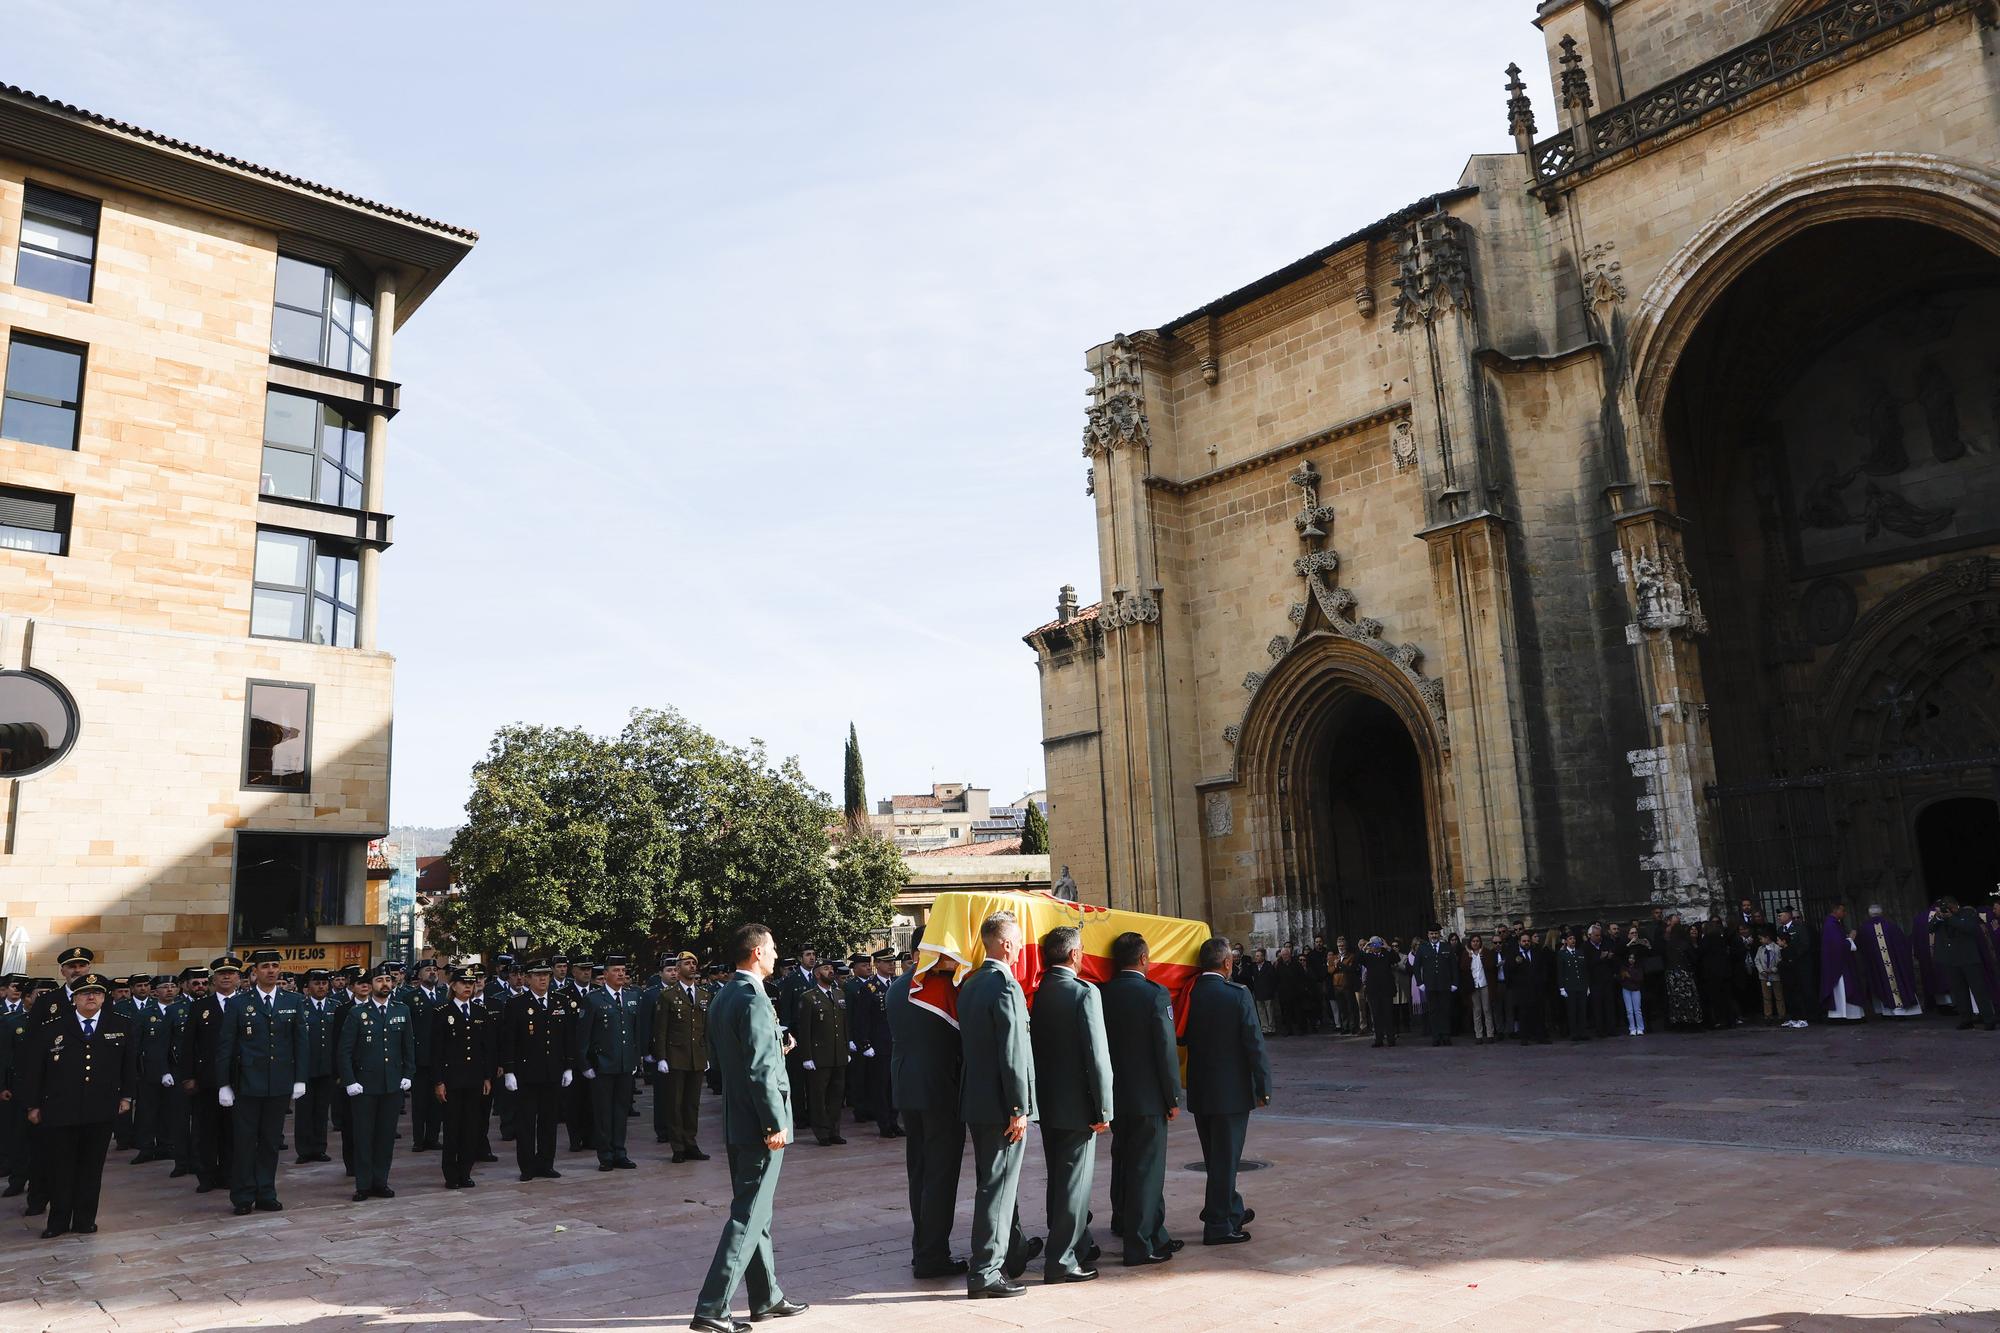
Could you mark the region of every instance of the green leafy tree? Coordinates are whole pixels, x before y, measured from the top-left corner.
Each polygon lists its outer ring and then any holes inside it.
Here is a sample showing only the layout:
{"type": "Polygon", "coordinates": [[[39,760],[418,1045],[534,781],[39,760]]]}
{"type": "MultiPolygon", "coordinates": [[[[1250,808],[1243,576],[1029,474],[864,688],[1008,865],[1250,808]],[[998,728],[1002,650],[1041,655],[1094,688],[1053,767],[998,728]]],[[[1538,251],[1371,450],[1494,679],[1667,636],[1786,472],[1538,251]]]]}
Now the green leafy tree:
{"type": "Polygon", "coordinates": [[[1021,842],[1021,853],[1027,855],[1047,855],[1050,850],[1049,830],[1047,822],[1037,803],[1030,801],[1027,807],[1021,842]]]}
{"type": "Polygon", "coordinates": [[[852,721],[844,755],[844,814],[849,829],[857,833],[867,830],[869,826],[864,770],[856,730],[852,721]]]}

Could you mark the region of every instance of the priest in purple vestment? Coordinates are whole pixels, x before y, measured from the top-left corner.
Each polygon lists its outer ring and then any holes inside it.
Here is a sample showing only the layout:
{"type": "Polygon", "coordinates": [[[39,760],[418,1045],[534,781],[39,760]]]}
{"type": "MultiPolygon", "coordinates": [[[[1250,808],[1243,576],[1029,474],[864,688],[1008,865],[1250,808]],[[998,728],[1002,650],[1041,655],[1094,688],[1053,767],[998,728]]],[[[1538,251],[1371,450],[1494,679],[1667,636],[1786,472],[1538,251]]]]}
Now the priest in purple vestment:
{"type": "Polygon", "coordinates": [[[1861,966],[1875,1014],[1886,1016],[1921,1016],[1923,1008],[1915,960],[1908,938],[1896,923],[1886,917],[1880,904],[1870,904],[1866,921],[1861,925],[1858,941],[1861,966]]]}
{"type": "Polygon", "coordinates": [[[1823,1009],[1830,1020],[1860,1021],[1866,1018],[1864,1003],[1866,992],[1858,957],[1858,947],[1848,924],[1844,904],[1836,904],[1823,926],[1820,975],[1820,995],[1823,1009]]]}
{"type": "Polygon", "coordinates": [[[1914,919],[1909,936],[1917,967],[1917,977],[1923,1000],[1934,1009],[1947,1010],[1953,1007],[1949,982],[1936,963],[1929,925],[1932,909],[1936,904],[1919,909],[1914,919]]]}

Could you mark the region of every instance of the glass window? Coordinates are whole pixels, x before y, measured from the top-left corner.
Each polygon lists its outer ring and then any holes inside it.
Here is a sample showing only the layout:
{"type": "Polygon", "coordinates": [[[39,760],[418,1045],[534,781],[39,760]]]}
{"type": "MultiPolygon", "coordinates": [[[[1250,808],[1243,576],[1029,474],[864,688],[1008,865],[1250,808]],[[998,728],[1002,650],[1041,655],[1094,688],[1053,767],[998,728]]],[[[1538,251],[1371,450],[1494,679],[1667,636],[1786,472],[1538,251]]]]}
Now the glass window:
{"type": "Polygon", "coordinates": [[[17,778],[41,771],[60,761],[75,742],[78,726],[75,705],[67,691],[53,679],[34,671],[0,670],[0,777],[17,778]]]}
{"type": "Polygon", "coordinates": [[[309,500],[349,508],[362,507],[366,431],[334,408],[304,396],[275,389],[268,391],[261,486],[262,494],[309,500]]]}
{"type": "Polygon", "coordinates": [[[4,402],[0,404],[0,437],[65,449],[76,448],[85,350],[79,346],[16,335],[9,342],[4,402]]]}
{"type": "Polygon", "coordinates": [[[309,790],[308,770],[312,692],[310,686],[251,680],[247,687],[246,712],[246,760],[243,787],[302,792],[309,790]]]}
{"type": "Polygon", "coordinates": [[[245,833],[237,839],[231,942],[239,943],[313,943],[317,926],[360,923],[349,919],[350,904],[347,888],[353,858],[366,852],[362,840],[245,833]]]}
{"type": "Polygon", "coordinates": [[[73,499],[66,495],[9,487],[0,487],[0,550],[30,551],[66,556],[73,499]]]}
{"type": "Polygon", "coordinates": [[[271,346],[274,355],[364,374],[372,372],[373,311],[369,299],[327,266],[281,254],[278,259],[271,346]]]}
{"type": "Polygon", "coordinates": [[[16,285],[78,301],[91,300],[95,245],[99,216],[99,204],[28,183],[25,188],[20,245],[17,258],[16,285]]]}
{"type": "Polygon", "coordinates": [[[251,631],[253,635],[304,640],[339,647],[356,647],[358,624],[358,555],[350,545],[293,534],[260,529],[257,537],[251,631]]]}

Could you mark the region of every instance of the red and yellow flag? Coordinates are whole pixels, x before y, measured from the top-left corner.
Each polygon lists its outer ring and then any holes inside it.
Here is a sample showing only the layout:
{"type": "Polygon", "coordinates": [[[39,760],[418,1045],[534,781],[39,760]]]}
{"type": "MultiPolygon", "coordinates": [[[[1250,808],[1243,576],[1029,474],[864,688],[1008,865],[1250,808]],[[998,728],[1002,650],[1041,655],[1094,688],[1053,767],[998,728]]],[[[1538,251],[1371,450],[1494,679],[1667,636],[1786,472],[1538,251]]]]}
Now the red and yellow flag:
{"type": "Polygon", "coordinates": [[[1197,975],[1198,948],[1212,935],[1206,923],[1063,901],[1044,891],[979,893],[949,892],[940,894],[931,910],[916,960],[910,998],[956,1025],[956,985],[986,958],[979,933],[981,923],[994,911],[1010,910],[1021,924],[1026,946],[1013,968],[1031,1003],[1042,969],[1037,942],[1048,930],[1061,926],[1079,927],[1085,956],[1081,974],[1086,981],[1101,982],[1112,976],[1111,943],[1118,935],[1135,930],[1147,940],[1151,963],[1148,975],[1171,993],[1177,1032],[1185,1025],[1187,996],[1197,975]],[[952,958],[959,966],[950,983],[928,975],[942,956],[952,958]]]}

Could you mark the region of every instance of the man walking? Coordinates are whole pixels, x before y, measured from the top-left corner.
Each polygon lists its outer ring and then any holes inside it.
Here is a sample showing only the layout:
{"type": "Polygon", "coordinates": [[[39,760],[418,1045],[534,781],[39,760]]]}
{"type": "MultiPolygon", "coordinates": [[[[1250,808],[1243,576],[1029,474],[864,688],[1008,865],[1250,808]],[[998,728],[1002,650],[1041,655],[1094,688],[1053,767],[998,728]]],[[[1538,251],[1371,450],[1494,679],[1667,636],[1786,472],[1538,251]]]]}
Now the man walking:
{"type": "Polygon", "coordinates": [[[1180,1085],[1175,1030],[1168,991],[1147,977],[1150,960],[1147,942],[1138,932],[1125,932],[1111,942],[1111,962],[1117,973],[1100,986],[1105,1032],[1111,1054],[1115,1116],[1111,1123],[1111,1195],[1113,1232],[1122,1238],[1124,1266],[1152,1265],[1168,1261],[1183,1244],[1170,1238],[1166,1229],[1164,1195],[1168,1123],[1179,1115],[1180,1085]]]}
{"type": "Polygon", "coordinates": [[[735,929],[726,952],[738,970],[718,991],[707,1013],[708,1054],[723,1076],[724,1138],[732,1187],[731,1209],[700,1293],[690,1328],[700,1333],[742,1333],[748,1326],[734,1319],[729,1308],[738,1285],[747,1282],[753,1319],[788,1317],[805,1311],[807,1305],[786,1299],[777,1281],[771,1238],[772,1206],[791,1117],[790,1087],[785,1064],[786,1044],[763,986],[775,963],[775,944],[768,928],[751,922],[735,929]]]}
{"type": "Polygon", "coordinates": [[[640,995],[627,987],[627,960],[618,954],[606,956],[604,985],[586,994],[573,1037],[573,1064],[591,1084],[593,1136],[601,1172],[637,1168],[626,1150],[629,1113],[640,1062],[640,995]]]}
{"type": "Polygon", "coordinates": [[[1252,1238],[1243,1226],[1254,1219],[1254,1210],[1245,1208],[1236,1185],[1250,1112],[1270,1103],[1271,1074],[1251,994],[1228,981],[1223,970],[1229,954],[1228,940],[1217,937],[1204,942],[1198,954],[1199,975],[1191,993],[1183,1040],[1188,1052],[1188,1105],[1201,1143],[1207,1182],[1203,1213],[1204,1245],[1239,1244],[1252,1238]]]}
{"type": "Polygon", "coordinates": [[[1098,990],[1079,977],[1083,956],[1080,929],[1064,925],[1048,931],[1039,943],[1044,973],[1037,989],[1031,1038],[1047,1172],[1047,1217],[1049,1229],[1044,1264],[1045,1284],[1088,1281],[1098,1276],[1087,1222],[1098,1135],[1109,1129],[1113,1116],[1113,1072],[1098,990]]]}
{"type": "Polygon", "coordinates": [[[682,950],[675,960],[675,972],[662,986],[655,1001],[650,1050],[660,1084],[656,1094],[656,1107],[664,1107],[664,1137],[672,1146],[672,1162],[710,1160],[697,1143],[701,1085],[707,1061],[706,1029],[708,998],[699,986],[699,960],[693,952],[682,950]]]}
{"type": "Polygon", "coordinates": [[[972,1139],[976,1192],[968,1289],[970,1299],[1021,1296],[1027,1290],[1001,1273],[1014,1217],[1027,1123],[1037,1115],[1036,1084],[1027,1005],[1012,969],[1023,948],[1022,930],[1012,913],[1003,911],[987,916],[980,930],[985,959],[961,988],[958,1003],[963,1055],[961,1114],[972,1139]]]}
{"type": "Polygon", "coordinates": [[[336,1051],[336,1076],[349,1099],[348,1136],[352,1138],[353,1201],[396,1197],[388,1183],[399,1111],[403,1095],[410,1091],[415,1070],[413,1027],[407,1007],[392,1000],[393,977],[386,963],[373,969],[368,998],[357,1002],[342,1024],[336,1051]]]}
{"type": "MultiPolygon", "coordinates": [[[[904,1121],[906,1168],[912,1229],[912,1271],[920,1279],[963,1275],[969,1268],[965,1260],[952,1258],[949,1245],[966,1134],[959,1103],[961,1053],[958,1030],[942,1016],[910,1001],[914,973],[906,973],[891,982],[885,1004],[886,1022],[891,1035],[891,1096],[904,1121]]],[[[941,955],[929,974],[933,985],[948,986],[956,962],[941,955]]],[[[912,953],[921,948],[922,928],[912,938],[912,953]]]]}
{"type": "Polygon", "coordinates": [[[232,1117],[233,1157],[229,1189],[235,1215],[283,1210],[276,1194],[277,1161],[286,1115],[292,1103],[305,1094],[301,1071],[304,1030],[303,1002],[297,994],[278,989],[283,955],[268,948],[251,953],[254,984],[248,991],[239,991],[228,1006],[219,1034],[217,1101],[232,1117]]]}

